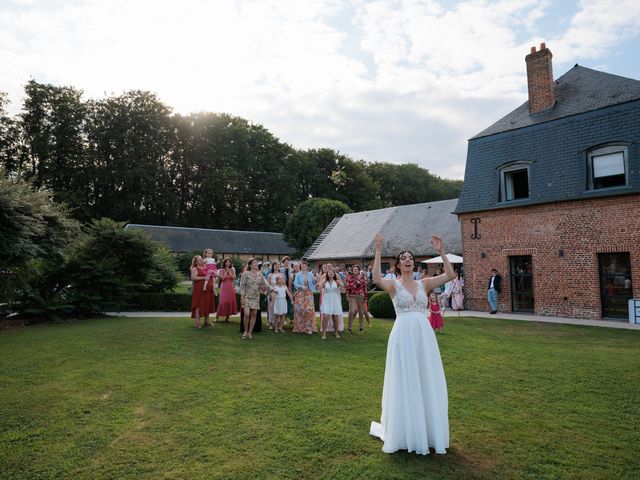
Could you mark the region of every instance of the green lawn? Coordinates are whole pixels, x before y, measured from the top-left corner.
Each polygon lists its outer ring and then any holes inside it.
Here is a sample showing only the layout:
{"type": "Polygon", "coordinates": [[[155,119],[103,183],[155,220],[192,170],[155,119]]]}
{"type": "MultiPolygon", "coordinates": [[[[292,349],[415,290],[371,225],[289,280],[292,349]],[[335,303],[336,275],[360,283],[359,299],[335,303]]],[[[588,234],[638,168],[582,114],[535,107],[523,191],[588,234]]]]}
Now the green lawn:
{"type": "Polygon", "coordinates": [[[448,319],[445,333],[438,336],[449,386],[451,445],[448,455],[383,454],[380,441],[368,436],[369,422],[379,418],[387,336],[393,324],[381,320],[365,333],[322,342],[318,336],[258,333],[252,341],[241,341],[237,323],[219,324],[210,329],[195,330],[188,319],[109,318],[54,325],[41,325],[0,333],[0,478],[292,478],[433,479],[514,478],[635,479],[640,477],[640,333],[631,331],[474,318],[448,319]]]}

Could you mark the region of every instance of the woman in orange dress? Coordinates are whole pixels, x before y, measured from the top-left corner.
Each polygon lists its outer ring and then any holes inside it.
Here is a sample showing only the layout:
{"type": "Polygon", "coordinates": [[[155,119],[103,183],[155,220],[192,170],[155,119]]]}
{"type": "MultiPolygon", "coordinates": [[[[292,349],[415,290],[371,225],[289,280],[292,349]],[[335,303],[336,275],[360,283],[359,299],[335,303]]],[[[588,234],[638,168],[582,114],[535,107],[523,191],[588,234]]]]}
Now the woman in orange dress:
{"type": "Polygon", "coordinates": [[[215,311],[215,307],[213,286],[214,282],[207,282],[206,290],[203,288],[208,277],[205,272],[203,258],[199,255],[193,257],[191,266],[192,294],[192,311],[191,318],[195,318],[195,327],[202,328],[200,317],[204,317],[204,326],[211,326],[209,319],[209,315],[215,311]]]}

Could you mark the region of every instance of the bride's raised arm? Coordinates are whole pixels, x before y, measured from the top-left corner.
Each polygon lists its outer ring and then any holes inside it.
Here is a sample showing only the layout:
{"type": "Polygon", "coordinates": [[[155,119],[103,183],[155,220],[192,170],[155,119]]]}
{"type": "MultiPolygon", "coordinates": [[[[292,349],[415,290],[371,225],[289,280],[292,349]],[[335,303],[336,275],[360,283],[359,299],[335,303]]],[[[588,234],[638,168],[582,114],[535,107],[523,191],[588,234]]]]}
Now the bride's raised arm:
{"type": "Polygon", "coordinates": [[[444,267],[444,273],[435,277],[428,277],[421,280],[426,291],[429,291],[455,278],[455,273],[449,260],[446,256],[441,236],[436,235],[432,235],[431,243],[440,255],[442,259],[444,267]]]}
{"type": "Polygon", "coordinates": [[[382,247],[383,237],[379,232],[375,237],[375,253],[373,267],[373,280],[376,285],[380,288],[392,294],[396,293],[395,292],[395,286],[392,280],[384,279],[383,278],[381,270],[381,251],[382,247]]]}

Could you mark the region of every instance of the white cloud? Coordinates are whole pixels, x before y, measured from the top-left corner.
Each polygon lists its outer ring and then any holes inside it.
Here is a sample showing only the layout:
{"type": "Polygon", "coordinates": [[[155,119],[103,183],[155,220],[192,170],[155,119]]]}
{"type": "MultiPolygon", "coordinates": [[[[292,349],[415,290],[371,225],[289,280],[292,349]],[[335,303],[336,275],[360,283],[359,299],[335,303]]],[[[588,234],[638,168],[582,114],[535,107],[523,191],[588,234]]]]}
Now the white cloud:
{"type": "Polygon", "coordinates": [[[23,0],[0,4],[0,90],[8,91],[18,109],[23,84],[32,76],[39,81],[77,86],[92,98],[136,88],[154,91],[167,103],[182,113],[205,110],[233,113],[263,124],[286,142],[302,148],[330,147],[369,161],[416,162],[441,175],[461,177],[466,155],[466,140],[527,99],[524,57],[531,46],[546,40],[554,54],[556,65],[582,58],[599,60],[623,39],[637,38],[640,21],[640,3],[633,0],[582,2],[565,31],[545,39],[545,25],[554,11],[554,2],[527,0],[466,0],[449,7],[436,0],[318,0],[301,2],[294,0],[191,0],[181,1],[75,0],[35,1],[23,0]]]}
{"type": "Polygon", "coordinates": [[[582,0],[580,4],[580,11],[572,18],[569,28],[557,38],[552,40],[556,53],[554,55],[558,61],[574,61],[578,59],[598,59],[606,55],[609,50],[622,40],[638,36],[640,29],[640,3],[636,0],[582,0]]]}

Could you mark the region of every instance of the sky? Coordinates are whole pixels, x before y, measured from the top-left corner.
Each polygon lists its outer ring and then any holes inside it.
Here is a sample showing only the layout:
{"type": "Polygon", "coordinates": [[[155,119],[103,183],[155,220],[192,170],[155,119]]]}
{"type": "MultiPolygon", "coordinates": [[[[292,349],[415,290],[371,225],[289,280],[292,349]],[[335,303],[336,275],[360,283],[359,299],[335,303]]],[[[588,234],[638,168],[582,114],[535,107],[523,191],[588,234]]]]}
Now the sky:
{"type": "Polygon", "coordinates": [[[10,113],[20,113],[25,83],[32,78],[39,82],[74,86],[84,92],[84,98],[101,98],[134,89],[150,90],[177,113],[208,111],[229,113],[263,125],[281,140],[297,148],[331,148],[366,162],[416,163],[442,177],[461,179],[464,174],[467,140],[527,100],[525,54],[543,41],[552,52],[555,79],[576,64],[640,80],[640,0],[499,0],[495,1],[395,0],[53,0],[0,0],[0,90],[10,94],[10,113]]]}

